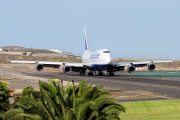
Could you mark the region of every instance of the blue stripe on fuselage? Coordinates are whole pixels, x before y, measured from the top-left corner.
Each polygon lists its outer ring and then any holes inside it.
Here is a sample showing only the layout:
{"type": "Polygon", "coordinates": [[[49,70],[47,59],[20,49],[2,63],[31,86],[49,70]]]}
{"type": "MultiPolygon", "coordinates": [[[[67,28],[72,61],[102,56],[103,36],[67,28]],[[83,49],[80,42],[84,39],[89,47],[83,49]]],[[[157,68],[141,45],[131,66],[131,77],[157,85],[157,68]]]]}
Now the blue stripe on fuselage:
{"type": "Polygon", "coordinates": [[[108,66],[110,65],[106,64],[92,64],[91,67],[92,70],[103,69],[107,67],[108,66]]]}

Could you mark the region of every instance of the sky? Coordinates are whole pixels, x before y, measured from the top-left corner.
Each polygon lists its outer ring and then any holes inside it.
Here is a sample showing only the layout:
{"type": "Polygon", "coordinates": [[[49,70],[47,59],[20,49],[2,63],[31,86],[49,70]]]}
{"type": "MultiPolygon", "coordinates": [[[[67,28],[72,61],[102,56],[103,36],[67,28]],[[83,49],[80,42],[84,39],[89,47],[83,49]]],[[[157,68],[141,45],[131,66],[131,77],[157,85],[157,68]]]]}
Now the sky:
{"type": "Polygon", "coordinates": [[[71,52],[78,55],[83,53],[85,48],[84,43],[84,27],[86,27],[88,42],[90,51],[96,51],[94,50],[105,48],[109,50],[114,58],[140,58],[163,59],[180,59],[180,0],[75,0],[52,0],[54,1],[46,0],[0,0],[0,46],[18,46],[30,48],[49,49],[58,49],[67,52],[71,52]]]}

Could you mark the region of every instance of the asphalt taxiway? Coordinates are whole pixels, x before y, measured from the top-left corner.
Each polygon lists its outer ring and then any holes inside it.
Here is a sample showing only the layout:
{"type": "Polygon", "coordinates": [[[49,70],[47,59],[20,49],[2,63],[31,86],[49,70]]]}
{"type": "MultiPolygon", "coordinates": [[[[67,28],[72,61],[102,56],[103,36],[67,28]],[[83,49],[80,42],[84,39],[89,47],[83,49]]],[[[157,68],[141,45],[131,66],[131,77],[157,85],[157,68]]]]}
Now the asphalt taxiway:
{"type": "Polygon", "coordinates": [[[127,74],[127,72],[117,72],[116,71],[115,76],[79,76],[79,74],[77,73],[72,73],[68,74],[62,73],[45,73],[43,72],[39,73],[21,73],[23,74],[31,76],[33,76],[45,78],[57,78],[61,79],[65,81],[74,80],[75,82],[79,82],[83,80],[87,80],[88,83],[92,83],[98,85],[103,85],[107,87],[116,88],[126,90],[140,90],[152,92],[163,95],[168,96],[175,99],[179,99],[180,97],[180,77],[175,76],[177,77],[169,76],[171,77],[163,76],[142,76],[144,75],[139,76],[135,76],[127,74]]]}

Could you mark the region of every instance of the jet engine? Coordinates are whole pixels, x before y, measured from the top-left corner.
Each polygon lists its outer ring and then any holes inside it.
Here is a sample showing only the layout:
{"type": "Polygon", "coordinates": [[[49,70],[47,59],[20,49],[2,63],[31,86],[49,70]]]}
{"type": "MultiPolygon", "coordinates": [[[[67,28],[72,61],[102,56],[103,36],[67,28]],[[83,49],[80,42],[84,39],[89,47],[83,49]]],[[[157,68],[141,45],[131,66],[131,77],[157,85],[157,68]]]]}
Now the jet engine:
{"type": "Polygon", "coordinates": [[[71,72],[71,67],[69,66],[64,66],[63,68],[63,72],[67,73],[71,72]]]}
{"type": "Polygon", "coordinates": [[[129,66],[127,69],[128,72],[130,73],[135,72],[135,67],[133,66],[129,66]]]}
{"type": "Polygon", "coordinates": [[[156,67],[154,64],[148,64],[147,66],[149,71],[154,71],[156,67]]]}
{"type": "Polygon", "coordinates": [[[42,64],[37,64],[36,69],[38,71],[42,71],[44,69],[44,65],[42,64]]]}

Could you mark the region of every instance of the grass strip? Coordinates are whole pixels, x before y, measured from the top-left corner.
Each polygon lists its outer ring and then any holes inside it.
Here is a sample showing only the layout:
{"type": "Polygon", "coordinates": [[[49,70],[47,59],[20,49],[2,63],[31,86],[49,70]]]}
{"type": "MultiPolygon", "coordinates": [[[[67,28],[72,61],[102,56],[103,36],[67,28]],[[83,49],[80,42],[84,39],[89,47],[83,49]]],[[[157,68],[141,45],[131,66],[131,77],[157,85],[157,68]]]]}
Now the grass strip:
{"type": "Polygon", "coordinates": [[[135,72],[131,75],[134,76],[180,76],[180,72],[135,72]]]}
{"type": "Polygon", "coordinates": [[[124,106],[126,108],[126,112],[121,114],[121,119],[124,120],[180,120],[180,100],[157,100],[155,101],[146,101],[128,102],[121,102],[120,104],[124,106]]]}

